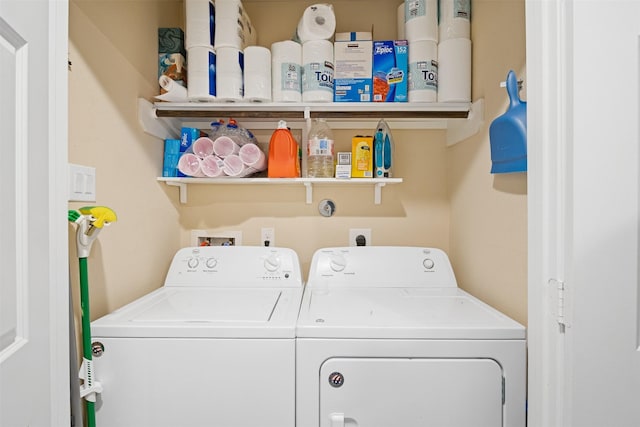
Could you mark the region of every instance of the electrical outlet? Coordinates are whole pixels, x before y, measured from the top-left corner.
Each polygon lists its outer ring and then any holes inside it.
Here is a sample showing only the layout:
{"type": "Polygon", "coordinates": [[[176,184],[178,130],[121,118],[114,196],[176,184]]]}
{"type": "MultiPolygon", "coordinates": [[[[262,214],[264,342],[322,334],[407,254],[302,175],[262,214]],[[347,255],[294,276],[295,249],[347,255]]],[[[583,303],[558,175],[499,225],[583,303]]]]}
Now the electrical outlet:
{"type": "Polygon", "coordinates": [[[358,237],[360,236],[364,237],[364,246],[372,246],[371,235],[371,228],[353,228],[349,230],[349,246],[358,246],[358,237]]]}
{"type": "Polygon", "coordinates": [[[191,246],[238,246],[242,245],[242,231],[224,231],[202,230],[192,230],[191,235],[191,246]]]}
{"type": "Polygon", "coordinates": [[[275,246],[275,231],[273,227],[263,227],[261,230],[261,239],[260,243],[265,246],[275,246]]]}

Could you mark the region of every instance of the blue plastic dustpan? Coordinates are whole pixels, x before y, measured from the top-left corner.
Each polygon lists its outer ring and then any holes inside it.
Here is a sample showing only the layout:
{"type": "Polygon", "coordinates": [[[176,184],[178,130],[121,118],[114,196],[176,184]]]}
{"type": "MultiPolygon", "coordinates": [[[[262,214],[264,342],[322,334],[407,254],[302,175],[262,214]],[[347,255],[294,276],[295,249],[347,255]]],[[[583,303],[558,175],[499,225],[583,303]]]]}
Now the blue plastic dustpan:
{"type": "Polygon", "coordinates": [[[510,69],[506,81],[506,88],[511,102],[506,112],[491,123],[489,131],[492,164],[491,173],[527,172],[527,125],[526,102],[520,100],[518,92],[518,84],[515,73],[510,69]]]}

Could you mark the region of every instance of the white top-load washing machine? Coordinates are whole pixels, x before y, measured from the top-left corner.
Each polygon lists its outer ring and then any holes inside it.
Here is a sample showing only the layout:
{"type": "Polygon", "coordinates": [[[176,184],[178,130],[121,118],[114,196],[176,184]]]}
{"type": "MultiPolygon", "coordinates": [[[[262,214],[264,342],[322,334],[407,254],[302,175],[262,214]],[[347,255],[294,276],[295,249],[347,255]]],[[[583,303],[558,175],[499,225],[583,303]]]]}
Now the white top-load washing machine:
{"type": "Polygon", "coordinates": [[[186,247],[175,254],[163,287],[92,323],[93,347],[98,355],[94,356],[94,377],[103,387],[96,403],[96,422],[99,427],[205,427],[293,427],[295,423],[295,326],[303,288],[299,259],[291,249],[268,247],[186,247]]]}
{"type": "Polygon", "coordinates": [[[450,427],[520,427],[525,425],[526,397],[525,328],[521,325],[459,288],[447,255],[439,249],[410,247],[373,247],[322,248],[314,253],[298,320],[297,331],[296,413],[297,427],[408,427],[427,426],[450,427]]]}

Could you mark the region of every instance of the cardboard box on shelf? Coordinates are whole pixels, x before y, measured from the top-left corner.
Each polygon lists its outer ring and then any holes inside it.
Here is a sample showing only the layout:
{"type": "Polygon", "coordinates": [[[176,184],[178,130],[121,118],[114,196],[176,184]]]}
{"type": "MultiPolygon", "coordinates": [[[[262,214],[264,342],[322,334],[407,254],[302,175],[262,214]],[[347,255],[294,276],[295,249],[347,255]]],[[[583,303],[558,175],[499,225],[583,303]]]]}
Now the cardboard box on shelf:
{"type": "Polygon", "coordinates": [[[334,62],[335,66],[334,77],[334,102],[370,102],[372,94],[372,32],[351,32],[349,33],[339,33],[335,34],[334,51],[334,62]]]}

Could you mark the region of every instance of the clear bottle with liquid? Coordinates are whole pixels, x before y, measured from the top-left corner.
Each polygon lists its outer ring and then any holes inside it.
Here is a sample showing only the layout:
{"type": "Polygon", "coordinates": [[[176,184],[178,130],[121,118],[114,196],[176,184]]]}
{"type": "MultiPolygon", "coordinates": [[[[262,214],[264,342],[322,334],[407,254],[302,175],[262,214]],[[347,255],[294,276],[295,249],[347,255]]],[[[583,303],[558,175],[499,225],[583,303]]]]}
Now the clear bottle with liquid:
{"type": "Polygon", "coordinates": [[[307,177],[328,178],[334,177],[334,141],[332,131],[324,119],[314,119],[310,128],[307,147],[307,177]]]}

